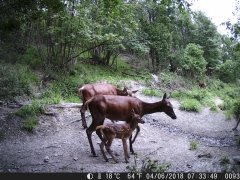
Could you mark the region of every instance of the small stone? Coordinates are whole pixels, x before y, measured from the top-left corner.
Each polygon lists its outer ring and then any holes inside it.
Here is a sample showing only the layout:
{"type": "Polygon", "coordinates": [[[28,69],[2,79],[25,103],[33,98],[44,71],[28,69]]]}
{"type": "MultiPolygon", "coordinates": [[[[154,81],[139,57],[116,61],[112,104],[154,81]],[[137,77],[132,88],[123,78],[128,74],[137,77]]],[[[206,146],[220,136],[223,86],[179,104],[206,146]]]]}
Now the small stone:
{"type": "Polygon", "coordinates": [[[76,161],[79,159],[76,157],[72,158],[76,161]]]}
{"type": "Polygon", "coordinates": [[[189,164],[185,165],[189,168],[191,168],[193,167],[189,164]]]}
{"type": "Polygon", "coordinates": [[[45,155],[44,162],[49,162],[49,158],[50,157],[46,156],[45,155]]]}
{"type": "Polygon", "coordinates": [[[238,164],[240,164],[240,156],[233,156],[232,159],[238,164]]]}

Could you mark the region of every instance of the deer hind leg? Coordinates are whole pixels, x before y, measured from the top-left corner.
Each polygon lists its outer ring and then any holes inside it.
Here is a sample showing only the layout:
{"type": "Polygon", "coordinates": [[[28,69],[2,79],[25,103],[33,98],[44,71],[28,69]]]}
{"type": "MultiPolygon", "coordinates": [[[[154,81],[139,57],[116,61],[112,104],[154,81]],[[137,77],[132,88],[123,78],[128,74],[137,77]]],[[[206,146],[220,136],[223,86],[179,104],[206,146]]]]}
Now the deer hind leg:
{"type": "Polygon", "coordinates": [[[127,163],[129,163],[128,158],[130,158],[129,154],[128,153],[128,149],[126,139],[122,139],[123,147],[125,159],[126,164],[127,163]]]}
{"type": "Polygon", "coordinates": [[[118,163],[117,159],[116,159],[111,150],[111,147],[110,149],[113,139],[109,139],[106,144],[105,146],[107,151],[111,156],[113,160],[117,163],[118,163]]]}

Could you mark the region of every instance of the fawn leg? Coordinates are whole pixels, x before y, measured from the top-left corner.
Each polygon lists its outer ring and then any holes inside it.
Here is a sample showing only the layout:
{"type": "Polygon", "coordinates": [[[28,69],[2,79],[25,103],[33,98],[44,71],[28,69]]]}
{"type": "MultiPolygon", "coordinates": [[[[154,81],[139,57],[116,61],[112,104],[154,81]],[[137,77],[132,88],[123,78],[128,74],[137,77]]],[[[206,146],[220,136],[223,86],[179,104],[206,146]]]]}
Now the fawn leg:
{"type": "Polygon", "coordinates": [[[113,139],[109,139],[111,140],[108,140],[105,146],[107,151],[111,156],[113,160],[117,163],[118,163],[117,159],[115,157],[112,152],[110,148],[112,143],[113,139]]]}
{"type": "Polygon", "coordinates": [[[129,157],[128,151],[127,147],[128,149],[126,139],[123,138],[122,140],[124,153],[125,158],[125,162],[128,163],[129,163],[128,159],[129,157]]]}
{"type": "Polygon", "coordinates": [[[108,162],[108,159],[104,151],[104,147],[106,143],[106,141],[107,140],[103,139],[100,145],[100,148],[103,156],[106,162],[108,162]]]}

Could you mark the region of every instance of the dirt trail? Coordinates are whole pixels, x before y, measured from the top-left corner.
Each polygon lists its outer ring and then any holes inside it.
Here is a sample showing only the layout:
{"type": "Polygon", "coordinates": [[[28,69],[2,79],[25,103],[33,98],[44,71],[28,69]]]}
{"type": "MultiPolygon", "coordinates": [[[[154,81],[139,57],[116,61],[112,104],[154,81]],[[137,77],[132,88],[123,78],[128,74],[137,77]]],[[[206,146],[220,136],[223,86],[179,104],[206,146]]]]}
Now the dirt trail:
{"type": "MultiPolygon", "coordinates": [[[[134,166],[134,156],[131,155],[130,164],[125,164],[124,159],[122,145],[120,140],[114,140],[112,150],[117,153],[120,163],[114,164],[112,160],[108,163],[104,161],[98,144],[100,140],[93,132],[93,142],[98,157],[92,157],[85,130],[81,126],[79,108],[58,108],[50,107],[49,111],[54,112],[57,116],[39,116],[39,124],[35,132],[32,134],[20,131],[19,119],[14,116],[10,118],[6,116],[9,112],[17,110],[2,106],[0,110],[0,121],[7,123],[8,133],[4,139],[0,141],[0,172],[128,172],[126,166],[134,166]]],[[[139,169],[143,161],[149,158],[153,160],[157,160],[161,163],[171,165],[167,171],[172,172],[220,172],[224,170],[228,170],[239,171],[239,166],[233,165],[232,157],[240,155],[239,146],[237,146],[236,140],[240,135],[239,131],[231,131],[236,122],[227,120],[222,111],[212,112],[207,108],[203,109],[201,113],[192,113],[179,110],[179,102],[170,98],[178,119],[173,120],[163,113],[156,113],[144,116],[145,124],[140,124],[141,132],[133,146],[137,153],[136,162],[139,169]],[[220,161],[225,157],[230,160],[230,164],[221,165],[220,161]],[[190,150],[190,142],[196,142],[197,146],[197,150],[190,150]]],[[[143,96],[139,91],[136,96],[144,101],[151,102],[155,102],[160,98],[143,96]]],[[[91,122],[91,118],[88,113],[86,113],[88,126],[91,122]]]]}

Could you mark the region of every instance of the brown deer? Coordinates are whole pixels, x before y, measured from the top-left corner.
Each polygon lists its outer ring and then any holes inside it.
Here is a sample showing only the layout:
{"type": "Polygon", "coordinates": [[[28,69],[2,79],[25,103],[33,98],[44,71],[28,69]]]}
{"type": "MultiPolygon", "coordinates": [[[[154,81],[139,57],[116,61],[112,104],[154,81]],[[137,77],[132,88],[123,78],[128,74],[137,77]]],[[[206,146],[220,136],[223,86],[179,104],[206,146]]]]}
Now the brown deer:
{"type": "MultiPolygon", "coordinates": [[[[112,120],[119,120],[129,122],[132,120],[131,114],[129,113],[132,109],[141,117],[147,114],[158,112],[164,112],[173,119],[177,118],[173,110],[172,104],[168,101],[166,93],[165,93],[162,100],[154,103],[150,103],[144,102],[137,98],[126,96],[99,95],[93,97],[85,103],[89,109],[92,116],[92,122],[90,126],[86,129],[86,133],[88,138],[92,155],[96,156],[92,141],[92,134],[96,129],[96,127],[103,124],[105,118],[112,120]]],[[[101,133],[97,130],[96,132],[100,139],[102,139],[101,133]]]]}
{"type": "Polygon", "coordinates": [[[199,83],[198,83],[200,88],[206,88],[207,85],[206,84],[204,81],[199,81],[199,83]]]}
{"type": "Polygon", "coordinates": [[[114,95],[127,96],[131,96],[139,90],[132,91],[128,90],[125,86],[123,90],[121,90],[114,86],[110,84],[102,83],[97,83],[95,84],[86,84],[82,86],[82,87],[78,89],[78,95],[82,97],[82,100],[83,104],[80,110],[82,121],[82,126],[85,128],[87,128],[87,122],[86,124],[85,114],[86,110],[84,105],[87,100],[96,95],[114,95]]]}
{"type": "Polygon", "coordinates": [[[122,140],[123,147],[125,159],[125,162],[128,163],[128,158],[130,158],[129,154],[128,154],[127,140],[132,134],[132,133],[138,125],[138,123],[142,123],[141,124],[145,123],[138,114],[135,113],[133,109],[132,109],[130,113],[131,114],[131,118],[130,122],[127,122],[123,124],[115,124],[111,123],[103,125],[98,126],[96,127],[96,131],[100,131],[103,137],[100,146],[101,151],[106,162],[108,162],[108,159],[104,151],[104,146],[109,154],[110,154],[112,158],[116,163],[118,162],[113,154],[111,150],[111,145],[114,139],[117,138],[122,140]]]}

